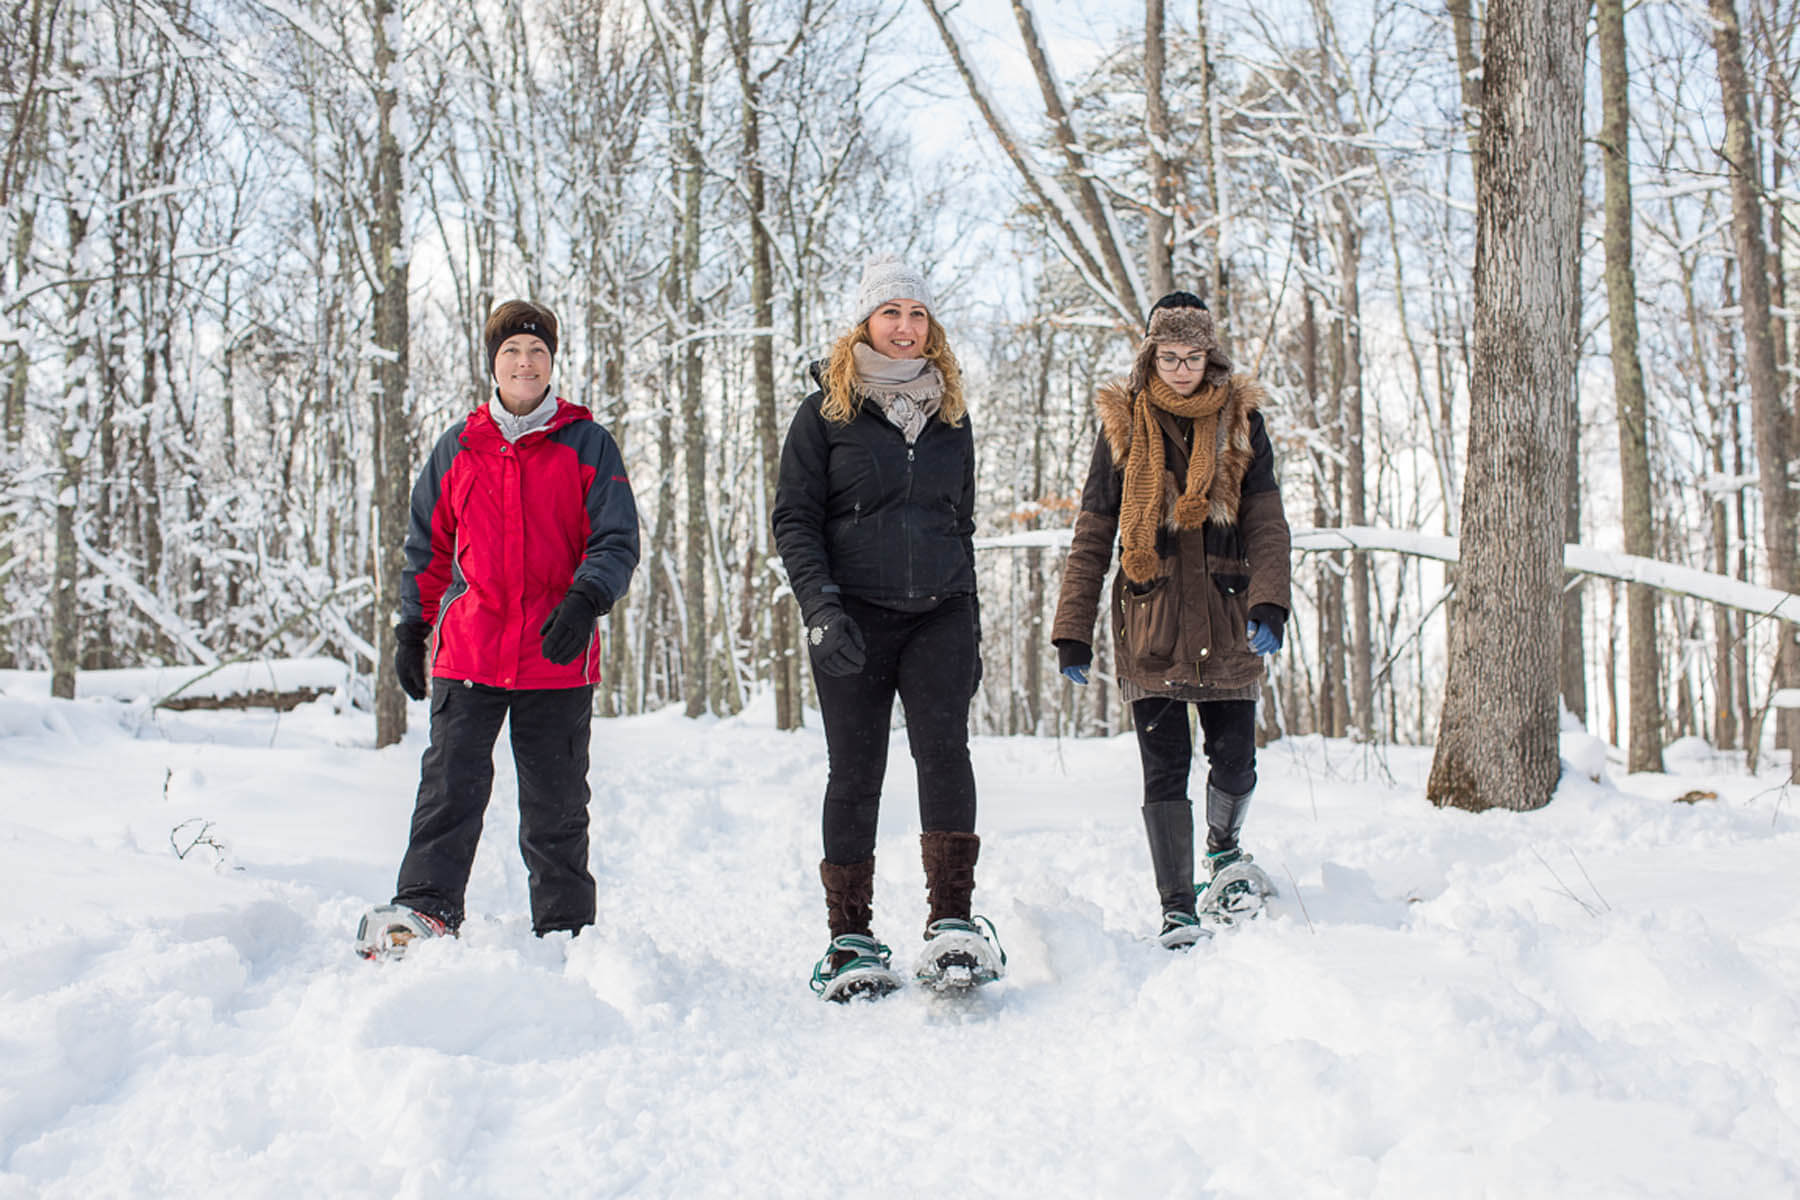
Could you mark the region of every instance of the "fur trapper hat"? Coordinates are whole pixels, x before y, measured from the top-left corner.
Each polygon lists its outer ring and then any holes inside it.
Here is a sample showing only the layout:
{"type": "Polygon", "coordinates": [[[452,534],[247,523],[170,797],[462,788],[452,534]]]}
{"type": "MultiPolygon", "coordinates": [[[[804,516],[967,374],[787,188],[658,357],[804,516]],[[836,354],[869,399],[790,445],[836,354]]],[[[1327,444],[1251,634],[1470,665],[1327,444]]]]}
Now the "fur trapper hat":
{"type": "Polygon", "coordinates": [[[1232,368],[1231,359],[1218,347],[1214,319],[1201,300],[1189,293],[1176,291],[1162,298],[1151,309],[1145,337],[1140,345],[1129,380],[1131,391],[1141,390],[1155,374],[1154,359],[1160,345],[1167,344],[1191,345],[1206,352],[1207,360],[1203,381],[1206,386],[1216,386],[1229,376],[1232,368]]]}

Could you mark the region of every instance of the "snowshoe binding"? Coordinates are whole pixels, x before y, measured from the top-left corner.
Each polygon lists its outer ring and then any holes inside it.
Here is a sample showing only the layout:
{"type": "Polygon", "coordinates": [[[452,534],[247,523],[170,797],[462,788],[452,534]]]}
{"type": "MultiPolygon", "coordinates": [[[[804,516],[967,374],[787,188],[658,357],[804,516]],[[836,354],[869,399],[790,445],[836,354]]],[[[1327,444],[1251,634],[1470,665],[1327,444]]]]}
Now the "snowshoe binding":
{"type": "Polygon", "coordinates": [[[874,1000],[898,989],[904,981],[890,967],[890,949],[869,935],[852,933],[834,937],[825,954],[814,967],[810,987],[820,999],[844,1004],[853,999],[874,1000]]]}
{"type": "Polygon", "coordinates": [[[1254,864],[1252,856],[1237,848],[1207,855],[1211,879],[1197,894],[1197,911],[1226,926],[1252,919],[1261,913],[1268,901],[1279,894],[1272,881],[1262,869],[1254,864]]]}
{"type": "Polygon", "coordinates": [[[992,923],[983,915],[972,920],[941,918],[927,926],[925,945],[915,967],[915,978],[921,985],[939,992],[967,990],[999,979],[1004,973],[1006,958],[992,923]]]}
{"type": "Polygon", "coordinates": [[[366,960],[400,960],[416,940],[455,935],[446,923],[432,915],[401,905],[390,904],[374,906],[366,912],[360,922],[355,947],[356,953],[366,960]]]}
{"type": "Polygon", "coordinates": [[[1213,936],[1212,931],[1201,924],[1197,914],[1176,909],[1164,912],[1162,929],[1158,937],[1159,943],[1168,950],[1185,950],[1199,942],[1208,940],[1213,936]]]}

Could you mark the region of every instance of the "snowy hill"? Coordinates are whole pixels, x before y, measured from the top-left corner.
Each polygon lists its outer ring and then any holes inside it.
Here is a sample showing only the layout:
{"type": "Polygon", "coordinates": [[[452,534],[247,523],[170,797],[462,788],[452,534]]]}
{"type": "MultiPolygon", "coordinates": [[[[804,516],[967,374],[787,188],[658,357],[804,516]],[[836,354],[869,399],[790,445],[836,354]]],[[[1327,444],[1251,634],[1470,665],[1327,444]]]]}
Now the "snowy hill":
{"type": "MultiPolygon", "coordinates": [[[[61,702],[9,688],[0,700],[0,1198],[81,1196],[396,1197],[636,1196],[1783,1197],[1800,1194],[1800,836],[1782,762],[1759,779],[1689,743],[1670,752],[1674,773],[1596,782],[1570,771],[1550,809],[1534,815],[1439,813],[1421,798],[1430,752],[1291,739],[1266,750],[1245,841],[1284,890],[1268,917],[1183,957],[1159,949],[1132,740],[981,739],[975,750],[984,850],[976,897],[1012,956],[1009,978],[969,1005],[904,994],[875,1005],[821,1006],[804,981],[826,938],[816,870],[824,752],[819,732],[776,733],[765,709],[728,721],[689,721],[674,713],[594,724],[594,856],[602,923],[565,947],[530,937],[506,740],[462,940],[425,944],[403,964],[365,965],[349,953],[356,915],[391,893],[424,739],[372,752],[369,720],[319,700],[291,712],[163,712],[103,698],[61,702]]],[[[910,962],[925,914],[910,759],[895,746],[878,856],[876,931],[910,962]]]]}

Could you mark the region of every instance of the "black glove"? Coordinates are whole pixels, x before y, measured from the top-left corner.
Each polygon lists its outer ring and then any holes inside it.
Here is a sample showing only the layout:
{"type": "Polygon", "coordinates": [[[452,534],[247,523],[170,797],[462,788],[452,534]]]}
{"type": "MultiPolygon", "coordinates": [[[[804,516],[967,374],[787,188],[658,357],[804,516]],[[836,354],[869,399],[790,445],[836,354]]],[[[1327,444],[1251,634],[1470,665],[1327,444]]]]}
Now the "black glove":
{"type": "Polygon", "coordinates": [[[396,625],[394,631],[396,646],[394,658],[395,675],[404,693],[413,700],[425,699],[428,691],[425,663],[427,645],[432,627],[424,621],[403,621],[396,625]]]}
{"type": "Polygon", "coordinates": [[[1088,682],[1088,674],[1093,658],[1091,645],[1072,639],[1057,639],[1053,643],[1058,652],[1059,672],[1073,683],[1085,686],[1088,682]]]}
{"type": "Polygon", "coordinates": [[[572,583],[565,596],[546,618],[540,627],[543,657],[559,666],[569,664],[579,657],[592,639],[596,619],[610,611],[611,604],[591,585],[579,581],[572,583]]]}
{"type": "Polygon", "coordinates": [[[971,691],[971,699],[978,692],[984,673],[984,663],[978,651],[974,666],[973,679],[971,691]]]}
{"type": "Polygon", "coordinates": [[[809,623],[806,633],[809,652],[816,668],[824,674],[841,678],[859,673],[867,662],[863,637],[857,625],[838,605],[818,607],[809,623]]]}

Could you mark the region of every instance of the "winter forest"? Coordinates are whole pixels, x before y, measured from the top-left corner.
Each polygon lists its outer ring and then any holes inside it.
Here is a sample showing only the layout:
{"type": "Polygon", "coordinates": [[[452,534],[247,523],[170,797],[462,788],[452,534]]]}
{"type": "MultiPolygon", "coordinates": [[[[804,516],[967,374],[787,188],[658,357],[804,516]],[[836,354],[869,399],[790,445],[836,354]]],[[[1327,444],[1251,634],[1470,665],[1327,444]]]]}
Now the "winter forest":
{"type": "Polygon", "coordinates": [[[767,518],[781,436],[870,252],[897,253],[929,270],[967,382],[978,450],[985,677],[974,718],[985,734],[1112,735],[1128,712],[1105,682],[1077,693],[1059,678],[1045,632],[1094,431],[1094,388],[1126,367],[1152,300],[1176,286],[1205,296],[1237,367],[1263,379],[1295,550],[1296,610],[1259,711],[1266,731],[1429,747],[1479,713],[1506,737],[1540,719],[1542,695],[1647,771],[1682,737],[1757,756],[1800,746],[1800,649],[1794,637],[1798,329],[1787,288],[1800,285],[1796,0],[1403,3],[923,0],[579,0],[445,4],[435,0],[12,0],[0,46],[0,667],[50,672],[55,694],[72,698],[79,670],[327,655],[350,664],[383,746],[405,733],[406,704],[389,672],[407,494],[430,443],[485,395],[480,324],[497,300],[529,296],[562,318],[556,389],[592,410],[622,444],[643,517],[645,555],[629,594],[605,622],[604,714],[733,714],[768,690],[782,729],[801,724],[812,686],[767,518]],[[1460,537],[1460,567],[1429,549],[1460,537]]]}

